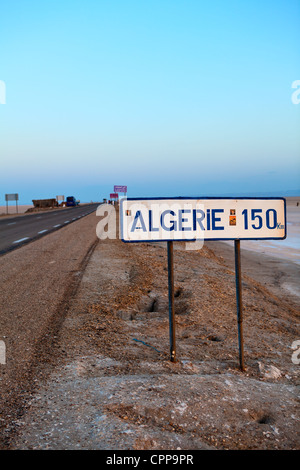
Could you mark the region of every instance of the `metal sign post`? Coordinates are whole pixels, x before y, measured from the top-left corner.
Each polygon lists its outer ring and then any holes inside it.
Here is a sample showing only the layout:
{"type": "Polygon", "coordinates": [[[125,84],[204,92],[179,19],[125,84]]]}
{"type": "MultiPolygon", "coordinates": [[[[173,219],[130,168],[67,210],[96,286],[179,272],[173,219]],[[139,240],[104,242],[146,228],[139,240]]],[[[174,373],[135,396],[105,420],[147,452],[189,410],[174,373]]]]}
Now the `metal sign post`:
{"type": "Polygon", "coordinates": [[[12,194],[5,194],[6,206],[6,212],[8,215],[8,201],[15,201],[16,203],[16,213],[18,213],[18,203],[19,195],[16,193],[12,194]]]}
{"type": "Polygon", "coordinates": [[[286,238],[286,202],[284,198],[269,198],[265,197],[257,198],[222,198],[209,197],[205,198],[131,198],[121,199],[120,218],[121,239],[125,243],[167,241],[168,253],[169,318],[170,340],[171,361],[176,361],[174,290],[173,241],[220,240],[234,240],[236,284],[236,293],[240,370],[245,371],[244,356],[243,323],[242,290],[240,248],[240,240],[281,240],[286,238]]]}
{"type": "Polygon", "coordinates": [[[176,362],[176,350],[175,327],[175,320],[174,297],[174,274],[173,251],[173,241],[167,241],[168,261],[168,278],[169,300],[169,325],[170,347],[170,356],[171,362],[176,362]]]}
{"type": "Polygon", "coordinates": [[[244,353],[243,330],[243,317],[242,294],[241,268],[240,249],[240,240],[236,239],[234,242],[235,258],[235,264],[236,286],[236,293],[237,313],[238,329],[239,351],[239,356],[240,368],[243,372],[245,370],[244,361],[244,353]]]}
{"type": "Polygon", "coordinates": [[[57,203],[61,202],[59,201],[63,202],[65,198],[65,196],[63,195],[57,195],[56,198],[57,203]]]}
{"type": "Polygon", "coordinates": [[[124,197],[126,197],[127,193],[127,186],[125,185],[114,185],[114,192],[117,193],[123,193],[124,197]]]}

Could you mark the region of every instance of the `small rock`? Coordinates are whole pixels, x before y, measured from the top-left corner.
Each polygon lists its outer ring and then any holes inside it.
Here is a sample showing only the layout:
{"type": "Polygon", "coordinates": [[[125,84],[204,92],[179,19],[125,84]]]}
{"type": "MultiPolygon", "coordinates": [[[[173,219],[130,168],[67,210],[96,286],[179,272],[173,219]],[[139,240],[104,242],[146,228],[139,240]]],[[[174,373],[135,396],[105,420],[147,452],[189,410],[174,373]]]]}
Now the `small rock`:
{"type": "Polygon", "coordinates": [[[260,362],[258,362],[259,370],[260,372],[265,378],[270,379],[278,379],[282,374],[282,373],[279,369],[272,365],[267,366],[260,362]]]}

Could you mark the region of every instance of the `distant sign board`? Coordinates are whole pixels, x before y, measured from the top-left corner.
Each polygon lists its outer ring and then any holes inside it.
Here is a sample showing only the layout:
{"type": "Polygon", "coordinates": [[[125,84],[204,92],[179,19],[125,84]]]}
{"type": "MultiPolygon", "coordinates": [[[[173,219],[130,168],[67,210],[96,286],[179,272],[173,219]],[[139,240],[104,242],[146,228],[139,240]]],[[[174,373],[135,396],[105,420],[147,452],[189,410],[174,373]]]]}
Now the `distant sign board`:
{"type": "Polygon", "coordinates": [[[123,193],[127,193],[127,186],[117,185],[115,185],[114,188],[114,192],[120,193],[119,192],[123,193]]]}
{"type": "Polygon", "coordinates": [[[64,195],[57,195],[56,198],[57,202],[62,201],[64,201],[65,198],[64,195]]]}
{"type": "Polygon", "coordinates": [[[17,201],[19,200],[19,196],[16,192],[16,194],[5,194],[5,201],[17,201]]]}
{"type": "Polygon", "coordinates": [[[118,194],[116,193],[111,193],[110,195],[110,199],[118,199],[118,194]]]}
{"type": "Polygon", "coordinates": [[[162,241],[226,240],[247,239],[286,239],[286,204],[284,198],[169,198],[138,199],[130,198],[121,200],[120,214],[121,230],[121,239],[125,242],[162,241]]]}

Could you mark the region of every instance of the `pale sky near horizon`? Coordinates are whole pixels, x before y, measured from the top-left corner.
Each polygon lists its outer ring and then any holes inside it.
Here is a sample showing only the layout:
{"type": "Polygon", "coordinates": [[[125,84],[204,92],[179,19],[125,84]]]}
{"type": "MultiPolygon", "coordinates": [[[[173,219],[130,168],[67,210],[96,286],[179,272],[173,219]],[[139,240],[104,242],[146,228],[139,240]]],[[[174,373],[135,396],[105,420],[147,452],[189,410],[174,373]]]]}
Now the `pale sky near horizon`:
{"type": "Polygon", "coordinates": [[[290,190],[300,190],[300,104],[292,103],[292,83],[300,79],[300,0],[227,0],[208,1],[192,0],[84,0],[55,0],[49,1],[18,0],[0,3],[0,79],[6,84],[6,104],[0,104],[0,205],[4,203],[4,194],[19,192],[21,204],[36,198],[73,195],[82,201],[99,200],[113,192],[113,185],[128,185],[128,196],[206,196],[229,194],[275,193],[279,196],[290,190]]]}

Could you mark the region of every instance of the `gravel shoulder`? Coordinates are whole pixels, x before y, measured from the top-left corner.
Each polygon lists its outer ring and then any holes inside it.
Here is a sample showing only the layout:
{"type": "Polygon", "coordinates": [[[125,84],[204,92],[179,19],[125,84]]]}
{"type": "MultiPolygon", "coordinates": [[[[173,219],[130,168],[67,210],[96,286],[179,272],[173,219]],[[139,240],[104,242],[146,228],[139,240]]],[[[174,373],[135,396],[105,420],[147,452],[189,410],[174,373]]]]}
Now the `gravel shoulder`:
{"type": "Polygon", "coordinates": [[[80,220],[25,246],[19,248],[0,257],[1,273],[0,320],[0,340],[4,342],[6,350],[6,364],[0,364],[0,448],[8,448],[18,428],[18,419],[24,415],[28,401],[36,389],[38,382],[44,377],[54,360],[55,345],[68,308],[68,301],[75,293],[88,259],[98,241],[95,231],[95,215],[90,215],[80,220]]]}
{"type": "MultiPolygon", "coordinates": [[[[174,450],[179,449],[299,449],[299,366],[292,361],[292,343],[299,339],[299,297],[290,295],[286,287],[287,266],[274,258],[263,259],[242,252],[245,356],[246,372],[239,371],[235,294],[235,280],[231,247],[215,242],[205,245],[200,251],[186,251],[184,244],[176,243],[174,254],[176,294],[175,300],[176,320],[177,363],[170,363],[169,356],[168,286],[166,244],[124,244],[118,240],[104,240],[92,243],[90,239],[84,247],[91,248],[78,282],[71,288],[60,286],[60,296],[67,299],[63,313],[55,315],[44,331],[43,338],[34,354],[26,353],[27,361],[35,359],[30,378],[35,384],[29,391],[26,380],[22,386],[27,392],[20,415],[10,415],[11,427],[6,445],[12,449],[174,450]],[[45,336],[52,339],[44,343],[45,336]]],[[[76,275],[81,260],[71,269],[69,253],[60,265],[60,270],[66,269],[76,275]]],[[[96,216],[90,215],[82,224],[95,232],[96,216]]],[[[289,264],[291,280],[300,275],[298,266],[289,264]]],[[[12,316],[17,311],[11,296],[9,303],[12,316]]],[[[41,291],[38,304],[36,311],[41,312],[41,291]]]]}

